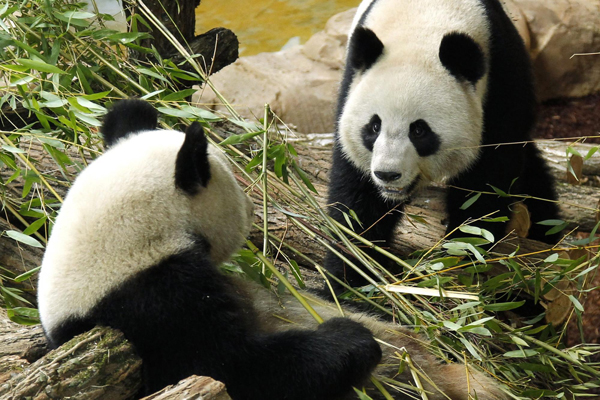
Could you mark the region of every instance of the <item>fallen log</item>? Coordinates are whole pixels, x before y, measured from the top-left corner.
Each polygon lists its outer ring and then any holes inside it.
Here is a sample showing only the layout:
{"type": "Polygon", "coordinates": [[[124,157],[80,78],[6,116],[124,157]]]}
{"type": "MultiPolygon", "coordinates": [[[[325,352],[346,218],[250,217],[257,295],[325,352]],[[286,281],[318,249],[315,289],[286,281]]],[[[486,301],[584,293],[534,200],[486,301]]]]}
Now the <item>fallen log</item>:
{"type": "Polygon", "coordinates": [[[231,400],[225,388],[225,384],[208,377],[194,375],[181,381],[175,385],[168,386],[152,395],[145,397],[140,400],[231,400]]]}
{"type": "MultiPolygon", "coordinates": [[[[583,178],[589,185],[573,185],[567,183],[567,147],[571,144],[557,141],[544,140],[536,142],[556,179],[562,218],[569,223],[568,229],[575,229],[590,233],[596,224],[596,216],[600,192],[598,188],[590,185],[597,182],[600,171],[600,156],[595,154],[583,163],[583,178]]],[[[443,237],[446,229],[444,222],[446,218],[444,207],[445,188],[441,185],[432,185],[416,195],[405,209],[405,213],[416,218],[406,217],[397,228],[392,245],[392,252],[404,257],[416,250],[432,248],[443,237]]],[[[322,137],[330,138],[330,135],[314,135],[308,143],[294,145],[299,154],[299,163],[309,176],[318,193],[315,198],[322,207],[326,205],[327,188],[331,151],[330,145],[323,145],[322,137]],[[319,141],[318,146],[312,143],[319,141]]],[[[325,254],[325,249],[289,223],[287,216],[272,207],[268,216],[270,233],[280,238],[285,237],[287,243],[301,250],[307,256],[320,263],[325,254]]],[[[496,251],[510,253],[520,245],[523,253],[549,247],[525,238],[514,238],[498,247],[496,251]]],[[[572,146],[585,156],[595,145],[578,143],[572,146]]],[[[255,243],[261,243],[263,233],[255,232],[252,237],[255,243]]],[[[257,200],[257,214],[262,221],[262,208],[257,200]]],[[[301,265],[310,266],[304,260],[296,258],[301,265]]]]}
{"type": "MultiPolygon", "coordinates": [[[[98,327],[73,339],[58,349],[48,352],[44,335],[41,326],[25,326],[14,323],[8,319],[4,310],[0,308],[0,400],[13,400],[26,398],[37,399],[98,399],[123,400],[136,399],[141,386],[141,361],[130,344],[119,331],[104,327],[98,327]]],[[[193,376],[144,398],[144,400],[230,400],[224,384],[207,377],[193,376]]]]}
{"type": "Polygon", "coordinates": [[[134,398],[141,387],[141,360],[135,353],[132,346],[119,331],[104,327],[98,327],[75,338],[31,364],[24,367],[21,372],[12,372],[10,379],[4,381],[0,387],[0,400],[8,400],[28,398],[37,399],[58,399],[63,398],[82,399],[105,399],[124,400],[134,398]]]}

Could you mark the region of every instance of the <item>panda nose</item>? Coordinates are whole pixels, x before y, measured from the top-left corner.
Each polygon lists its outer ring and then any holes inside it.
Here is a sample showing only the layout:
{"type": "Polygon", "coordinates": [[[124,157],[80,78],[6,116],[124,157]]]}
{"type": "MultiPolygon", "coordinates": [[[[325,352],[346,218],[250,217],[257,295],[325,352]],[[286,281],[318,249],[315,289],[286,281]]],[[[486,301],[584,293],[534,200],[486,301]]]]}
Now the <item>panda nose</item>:
{"type": "Polygon", "coordinates": [[[374,174],[377,178],[385,182],[390,182],[395,181],[401,178],[401,174],[396,172],[376,171],[375,170],[374,174]]]}

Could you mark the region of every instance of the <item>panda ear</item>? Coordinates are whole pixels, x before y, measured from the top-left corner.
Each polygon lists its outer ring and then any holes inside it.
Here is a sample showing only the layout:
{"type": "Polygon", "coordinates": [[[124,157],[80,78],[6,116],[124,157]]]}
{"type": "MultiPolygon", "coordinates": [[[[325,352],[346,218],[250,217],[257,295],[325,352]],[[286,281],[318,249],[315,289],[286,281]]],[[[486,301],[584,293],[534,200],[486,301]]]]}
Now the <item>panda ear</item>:
{"type": "Polygon", "coordinates": [[[385,46],[383,44],[373,31],[365,27],[359,26],[354,31],[351,37],[348,52],[349,55],[348,60],[349,64],[355,69],[360,70],[366,70],[370,68],[382,54],[385,46]]]}
{"type": "Polygon", "coordinates": [[[187,129],[185,133],[185,140],[177,155],[175,170],[175,186],[192,195],[197,193],[201,187],[206,187],[211,177],[208,155],[208,143],[202,127],[199,122],[193,122],[187,129]]]}
{"type": "Polygon", "coordinates": [[[477,83],[483,76],[485,72],[485,56],[479,44],[466,34],[457,32],[453,32],[445,35],[441,42],[439,52],[439,57],[442,64],[451,74],[459,80],[466,80],[473,84],[477,83]]]}
{"type": "Polygon", "coordinates": [[[145,101],[137,99],[127,99],[115,103],[111,110],[106,114],[101,130],[106,148],[111,146],[120,139],[127,136],[132,133],[149,130],[156,130],[158,122],[158,116],[157,112],[152,105],[145,101]]]}

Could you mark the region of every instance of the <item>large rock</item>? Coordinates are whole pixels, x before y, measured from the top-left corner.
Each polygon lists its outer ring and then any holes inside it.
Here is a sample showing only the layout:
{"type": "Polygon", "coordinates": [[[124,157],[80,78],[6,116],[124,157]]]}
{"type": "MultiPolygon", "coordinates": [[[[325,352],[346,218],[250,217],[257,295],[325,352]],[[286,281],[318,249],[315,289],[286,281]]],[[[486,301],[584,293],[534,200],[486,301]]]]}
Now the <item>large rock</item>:
{"type": "MultiPolygon", "coordinates": [[[[267,102],[273,111],[285,122],[295,125],[300,132],[329,132],[333,131],[335,101],[339,84],[348,31],[355,9],[331,17],[324,30],[311,37],[305,45],[294,47],[274,53],[263,53],[242,58],[211,77],[211,81],[240,114],[249,118],[261,118],[264,113],[264,106],[267,102]]],[[[208,88],[194,96],[194,101],[210,105],[218,104],[217,98],[208,88]]],[[[219,110],[224,110],[222,106],[212,106],[219,110]]]]}
{"type": "MultiPolygon", "coordinates": [[[[243,57],[210,78],[216,87],[241,115],[251,118],[263,117],[265,102],[285,122],[295,125],[300,132],[309,133],[332,132],[334,128],[336,99],[343,63],[347,34],[356,9],[352,9],[334,16],[328,21],[325,30],[316,34],[303,46],[297,46],[274,53],[263,53],[255,56],[243,57]]],[[[600,91],[600,55],[570,57],[575,53],[587,53],[600,51],[600,0],[502,0],[505,9],[518,30],[531,54],[538,87],[540,100],[562,97],[581,96],[600,91]]],[[[220,110],[224,109],[210,90],[206,89],[195,96],[194,100],[220,110]]]]}
{"type": "Polygon", "coordinates": [[[600,91],[600,55],[572,56],[581,53],[591,53],[600,51],[600,0],[512,0],[520,7],[526,18],[529,26],[531,39],[531,52],[540,100],[562,97],[578,97],[600,91]]]}

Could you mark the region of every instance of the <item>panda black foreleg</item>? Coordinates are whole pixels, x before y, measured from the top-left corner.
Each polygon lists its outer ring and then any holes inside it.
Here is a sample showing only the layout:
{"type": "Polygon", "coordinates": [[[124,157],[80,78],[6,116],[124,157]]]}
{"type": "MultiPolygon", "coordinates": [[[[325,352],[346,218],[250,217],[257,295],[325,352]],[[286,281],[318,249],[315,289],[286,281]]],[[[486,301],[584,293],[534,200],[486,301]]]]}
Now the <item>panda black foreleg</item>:
{"type": "Polygon", "coordinates": [[[551,219],[560,219],[559,205],[555,202],[558,198],[555,188],[555,181],[539,151],[535,145],[530,144],[525,147],[526,157],[526,167],[521,178],[523,191],[529,195],[538,199],[528,199],[524,201],[528,208],[532,224],[529,231],[529,238],[551,244],[557,243],[561,237],[561,233],[556,233],[552,235],[546,235],[546,233],[551,227],[538,224],[538,222],[551,219]]]}
{"type": "MultiPolygon", "coordinates": [[[[479,160],[467,171],[449,181],[449,186],[446,198],[446,206],[448,217],[447,234],[453,232],[450,237],[470,236],[455,229],[467,221],[488,216],[487,218],[510,217],[511,213],[510,205],[520,200],[516,197],[510,197],[510,193],[520,193],[520,175],[522,174],[524,159],[523,148],[514,146],[502,146],[500,147],[485,147],[481,153],[479,160]],[[482,192],[494,194],[483,194],[475,202],[465,209],[460,209],[474,192],[482,192]],[[508,194],[508,198],[494,192],[494,187],[508,194]]],[[[481,220],[472,225],[490,231],[497,241],[505,236],[506,228],[506,222],[490,222],[481,220]]]]}
{"type": "MultiPolygon", "coordinates": [[[[354,230],[364,238],[383,248],[389,248],[394,229],[401,217],[404,205],[387,202],[381,197],[370,177],[353,166],[343,155],[338,143],[334,148],[329,187],[329,214],[333,219],[342,224],[347,225],[345,213],[349,215],[349,210],[353,210],[360,222],[352,221],[354,230]]],[[[366,280],[338,257],[329,250],[325,259],[325,267],[329,271],[352,286],[364,285],[366,280]]],[[[365,252],[383,266],[394,271],[394,264],[386,257],[371,249],[365,249],[365,252]]],[[[343,287],[332,282],[335,292],[339,293],[343,291],[343,287]]],[[[352,256],[346,253],[347,257],[354,260],[352,256]]]]}
{"type": "MultiPolygon", "coordinates": [[[[548,227],[535,223],[540,221],[559,218],[559,208],[554,201],[557,197],[554,187],[554,180],[538,150],[534,145],[522,146],[505,146],[497,148],[488,147],[483,151],[479,161],[467,172],[449,182],[452,187],[448,189],[446,206],[448,214],[448,224],[447,233],[449,233],[466,221],[494,213],[490,218],[495,218],[504,216],[510,218],[513,204],[522,200],[525,195],[545,200],[528,199],[524,201],[531,215],[532,224],[529,233],[529,238],[549,243],[556,243],[560,237],[558,234],[547,236],[548,227]],[[460,209],[470,194],[466,189],[476,192],[494,192],[493,186],[508,194],[507,198],[495,193],[482,195],[477,201],[465,210],[460,209]]],[[[506,234],[506,223],[478,221],[475,226],[489,230],[498,241],[506,234]]],[[[452,237],[463,235],[459,232],[455,232],[452,237]]]]}
{"type": "Polygon", "coordinates": [[[361,387],[366,381],[381,359],[382,352],[370,331],[358,323],[346,318],[334,318],[323,323],[315,330],[293,330],[258,336],[253,340],[254,344],[246,355],[240,355],[241,359],[239,378],[234,386],[228,384],[228,390],[234,399],[260,400],[270,399],[302,400],[306,399],[323,400],[339,399],[352,393],[352,386],[361,387]]]}

